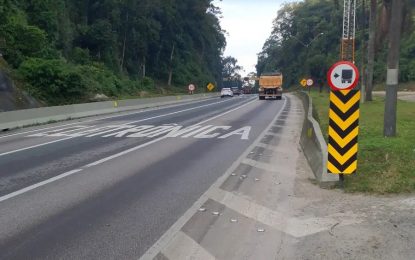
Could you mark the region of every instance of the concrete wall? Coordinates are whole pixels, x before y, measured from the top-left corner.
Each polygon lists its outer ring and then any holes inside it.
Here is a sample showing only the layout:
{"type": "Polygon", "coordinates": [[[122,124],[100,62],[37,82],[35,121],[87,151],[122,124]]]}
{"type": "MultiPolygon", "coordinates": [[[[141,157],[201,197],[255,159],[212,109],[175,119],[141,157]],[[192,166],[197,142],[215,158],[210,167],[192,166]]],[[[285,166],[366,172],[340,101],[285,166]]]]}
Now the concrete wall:
{"type": "Polygon", "coordinates": [[[31,125],[45,123],[52,121],[57,121],[66,120],[72,118],[76,118],[120,112],[129,110],[140,109],[148,107],[154,107],[164,105],[168,105],[183,102],[211,98],[219,95],[216,93],[211,93],[207,94],[202,94],[178,96],[168,96],[162,97],[137,99],[114,101],[100,102],[80,104],[61,106],[47,107],[31,109],[19,110],[0,113],[0,130],[11,129],[31,125]]]}
{"type": "Polygon", "coordinates": [[[297,92],[298,97],[302,100],[306,115],[304,119],[303,127],[300,142],[300,144],[311,168],[320,186],[324,188],[330,188],[334,187],[339,180],[338,176],[327,173],[327,158],[328,154],[327,149],[327,145],[322,134],[319,124],[314,118],[313,115],[312,100],[307,93],[303,92],[297,92]]]}

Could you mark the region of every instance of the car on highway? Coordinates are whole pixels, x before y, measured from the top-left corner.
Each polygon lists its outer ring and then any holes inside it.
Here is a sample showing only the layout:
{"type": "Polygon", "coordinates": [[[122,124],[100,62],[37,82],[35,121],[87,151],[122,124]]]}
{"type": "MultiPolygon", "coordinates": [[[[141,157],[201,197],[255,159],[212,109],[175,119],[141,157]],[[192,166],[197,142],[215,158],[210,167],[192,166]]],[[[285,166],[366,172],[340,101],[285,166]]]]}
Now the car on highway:
{"type": "Polygon", "coordinates": [[[233,97],[234,95],[233,91],[229,88],[223,88],[221,91],[221,98],[228,97],[233,97]]]}
{"type": "Polygon", "coordinates": [[[238,97],[241,93],[241,90],[237,87],[232,87],[231,89],[234,95],[238,95],[238,97]]]}

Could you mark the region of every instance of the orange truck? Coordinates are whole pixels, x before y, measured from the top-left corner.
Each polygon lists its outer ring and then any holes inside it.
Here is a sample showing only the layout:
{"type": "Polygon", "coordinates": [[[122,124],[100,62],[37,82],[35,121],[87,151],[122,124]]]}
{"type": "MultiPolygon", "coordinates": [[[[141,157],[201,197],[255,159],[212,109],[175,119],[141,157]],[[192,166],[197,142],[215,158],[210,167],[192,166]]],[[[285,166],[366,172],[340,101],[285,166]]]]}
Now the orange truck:
{"type": "Polygon", "coordinates": [[[280,100],[282,99],[282,87],[283,77],[282,73],[278,72],[273,72],[275,73],[264,73],[260,76],[259,81],[259,100],[264,100],[268,98],[280,100]]]}

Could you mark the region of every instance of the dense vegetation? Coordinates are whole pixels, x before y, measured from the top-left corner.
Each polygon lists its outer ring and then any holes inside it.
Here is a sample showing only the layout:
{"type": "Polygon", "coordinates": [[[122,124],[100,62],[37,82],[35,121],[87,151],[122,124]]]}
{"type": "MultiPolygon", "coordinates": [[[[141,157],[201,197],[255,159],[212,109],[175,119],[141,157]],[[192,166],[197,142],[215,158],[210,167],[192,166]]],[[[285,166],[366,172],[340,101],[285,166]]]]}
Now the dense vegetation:
{"type": "Polygon", "coordinates": [[[220,10],[213,5],[211,0],[31,0],[0,0],[0,51],[14,73],[24,84],[25,89],[48,104],[59,104],[85,101],[92,95],[100,93],[110,96],[136,95],[141,92],[154,90],[155,85],[168,89],[173,85],[184,87],[190,82],[200,85],[220,79],[222,70],[222,54],[226,44],[224,33],[220,26],[218,18],[220,10]]]}
{"type": "MultiPolygon", "coordinates": [[[[318,80],[319,84],[323,84],[326,78],[325,74],[333,63],[339,59],[340,47],[340,39],[342,32],[343,1],[335,0],[304,0],[306,1],[285,4],[279,12],[274,22],[272,34],[264,45],[261,53],[259,54],[257,68],[259,74],[265,71],[280,70],[285,74],[285,82],[287,86],[298,85],[299,79],[310,76],[318,80]]],[[[401,82],[415,81],[415,30],[413,30],[413,18],[411,11],[413,1],[405,0],[405,6],[403,36],[401,47],[401,55],[400,78],[401,82]]],[[[376,56],[374,70],[374,79],[376,83],[384,82],[386,78],[387,40],[388,23],[390,8],[390,0],[378,1],[378,16],[376,36],[376,56]]],[[[367,49],[369,14],[368,0],[358,1],[356,45],[356,63],[361,68],[366,65],[367,57],[367,49]]]]}

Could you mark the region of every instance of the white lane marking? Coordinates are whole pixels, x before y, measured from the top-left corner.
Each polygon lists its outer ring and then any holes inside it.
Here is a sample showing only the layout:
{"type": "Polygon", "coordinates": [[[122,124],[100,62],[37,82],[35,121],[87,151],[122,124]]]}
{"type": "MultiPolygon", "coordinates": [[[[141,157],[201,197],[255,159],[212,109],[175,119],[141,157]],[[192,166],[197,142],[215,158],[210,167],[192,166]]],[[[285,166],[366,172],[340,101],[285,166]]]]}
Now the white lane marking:
{"type": "Polygon", "coordinates": [[[65,138],[48,142],[40,144],[27,147],[22,148],[15,150],[13,150],[8,152],[0,153],[0,157],[3,156],[27,150],[43,146],[50,144],[51,144],[67,140],[74,138],[75,137],[67,137],[69,138],[65,138]]]}
{"type": "Polygon", "coordinates": [[[0,197],[0,202],[2,202],[9,199],[17,196],[45,185],[74,174],[79,172],[83,170],[81,169],[75,169],[51,178],[46,180],[32,185],[22,189],[0,197]]]}
{"type": "Polygon", "coordinates": [[[142,130],[140,130],[135,133],[128,136],[129,137],[154,137],[164,134],[162,133],[167,133],[173,129],[175,127],[171,125],[163,125],[161,126],[153,126],[150,128],[142,130]]]}
{"type": "Polygon", "coordinates": [[[212,127],[212,125],[206,125],[208,126],[204,126],[200,128],[199,128],[187,133],[187,134],[182,135],[182,138],[187,138],[195,135],[207,129],[212,127]]]}
{"type": "Polygon", "coordinates": [[[220,133],[211,133],[219,129],[226,130],[230,129],[232,127],[230,126],[215,126],[211,128],[196,135],[193,137],[196,138],[205,139],[214,138],[220,135],[222,134],[220,133]]]}
{"type": "MultiPolygon", "coordinates": [[[[149,120],[168,116],[185,112],[209,106],[215,105],[226,101],[219,101],[221,102],[217,102],[210,104],[200,106],[182,110],[161,115],[151,117],[135,121],[130,122],[123,125],[129,125],[129,124],[141,122],[149,120]]],[[[18,149],[6,152],[0,154],[0,157],[3,156],[23,151],[39,147],[50,144],[68,140],[71,139],[78,137],[76,136],[72,136],[70,137],[61,139],[36,145],[31,146],[18,149]]]]}
{"type": "Polygon", "coordinates": [[[90,129],[86,131],[82,130],[84,128],[68,131],[50,134],[43,134],[43,137],[61,137],[65,136],[70,137],[81,137],[87,135],[86,137],[95,136],[105,138],[113,137],[114,138],[121,138],[125,137],[132,138],[141,138],[145,137],[150,138],[158,137],[164,135],[171,137],[181,137],[183,138],[192,137],[200,139],[210,139],[218,137],[220,139],[225,139],[231,136],[240,136],[242,140],[249,140],[249,135],[252,128],[251,126],[246,126],[238,129],[231,132],[232,126],[221,126],[205,125],[207,126],[194,125],[186,127],[175,124],[165,124],[160,126],[150,125],[130,125],[127,127],[115,127],[111,126],[112,129],[101,132],[102,128],[94,129],[90,129]],[[81,132],[77,132],[66,135],[69,132],[78,131],[76,130],[81,130],[81,132]],[[94,134],[88,135],[92,132],[99,132],[94,134]],[[109,132],[111,134],[105,134],[109,132]]]}
{"type": "Polygon", "coordinates": [[[50,134],[49,136],[56,137],[62,137],[69,136],[69,133],[72,133],[81,130],[86,131],[86,129],[90,129],[95,127],[94,125],[90,126],[79,125],[78,127],[77,125],[75,129],[68,130],[61,132],[55,132],[54,134],[50,134]]]}
{"type": "Polygon", "coordinates": [[[122,156],[127,154],[145,147],[157,142],[158,142],[166,138],[165,136],[158,138],[146,143],[140,145],[129,149],[113,155],[107,157],[94,162],[87,165],[82,168],[88,168],[99,165],[103,163],[111,160],[122,156]]]}
{"type": "MultiPolygon", "coordinates": [[[[91,133],[89,132],[86,133],[86,138],[87,137],[91,137],[98,136],[104,134],[109,133],[120,130],[127,128],[132,128],[135,126],[131,125],[122,125],[120,126],[108,126],[104,127],[107,128],[105,131],[100,131],[104,128],[98,129],[98,130],[91,133]]],[[[81,134],[84,135],[85,135],[85,134],[81,134]]]]}
{"type": "Polygon", "coordinates": [[[126,135],[127,134],[136,133],[145,130],[147,130],[154,127],[153,125],[141,125],[143,126],[138,126],[130,128],[126,130],[124,130],[120,132],[113,132],[109,134],[103,136],[101,136],[105,138],[108,137],[122,137],[126,135]]]}
{"type": "Polygon", "coordinates": [[[193,131],[198,129],[202,127],[203,126],[197,125],[193,125],[195,126],[190,126],[183,129],[182,128],[181,126],[173,129],[172,130],[168,135],[167,133],[167,137],[177,137],[193,131]]]}
{"type": "Polygon", "coordinates": [[[221,139],[225,139],[233,135],[240,135],[242,140],[247,140],[249,139],[249,135],[252,128],[253,127],[247,126],[236,130],[223,136],[219,137],[221,139]]]}
{"type": "MultiPolygon", "coordinates": [[[[90,168],[88,167],[96,166],[103,163],[122,156],[150,145],[156,143],[160,141],[168,138],[167,136],[163,136],[163,137],[158,138],[146,143],[140,145],[121,152],[107,157],[99,160],[95,162],[89,164],[84,167],[86,168],[90,168]]],[[[198,125],[214,119],[232,112],[253,102],[257,100],[253,100],[253,101],[247,103],[243,105],[213,117],[194,125],[198,125]]]]}
{"type": "MultiPolygon", "coordinates": [[[[22,189],[0,197],[0,202],[10,199],[45,185],[64,178],[74,174],[80,172],[89,167],[91,167],[121,156],[120,154],[124,155],[128,153],[139,149],[162,140],[168,138],[167,136],[162,136],[164,137],[159,138],[138,146],[139,148],[135,147],[127,150],[123,152],[107,157],[85,166],[80,169],[73,170],[56,176],[41,182],[32,185],[22,189]]],[[[212,117],[198,123],[198,124],[202,124],[220,117],[251,104],[257,100],[255,99],[251,101],[244,104],[233,109],[212,117]]]]}
{"type": "MultiPolygon", "coordinates": [[[[75,130],[79,130],[79,127],[86,127],[85,126],[80,126],[82,125],[78,126],[73,126],[57,129],[47,132],[45,132],[34,134],[27,137],[42,137],[47,135],[51,135],[57,133],[64,133],[68,131],[75,130]],[[60,132],[63,131],[65,132],[60,132]]],[[[91,127],[93,127],[92,125],[91,127]]]]}
{"type": "Polygon", "coordinates": [[[274,118],[271,122],[259,136],[245,151],[231,166],[222,176],[218,178],[216,182],[184,213],[184,215],[177,220],[159,239],[154,245],[147,250],[147,252],[140,257],[139,260],[153,260],[159,252],[163,252],[174,240],[176,235],[182,228],[193,216],[197,212],[210,197],[210,194],[215,191],[215,189],[220,187],[222,184],[228,177],[239,165],[254,147],[259,143],[276,121],[285,108],[287,101],[284,97],[284,102],[281,109],[274,118]]]}
{"type": "MultiPolygon", "coordinates": [[[[173,104],[175,105],[171,105],[162,107],[154,108],[140,109],[140,111],[136,112],[127,113],[119,115],[115,115],[88,120],[87,120],[80,122],[76,122],[68,124],[61,125],[32,130],[18,133],[0,136],[0,140],[1,139],[14,136],[26,134],[43,131],[46,130],[53,129],[61,127],[70,126],[83,123],[87,123],[92,122],[108,119],[127,116],[137,114],[156,111],[169,108],[173,108],[177,106],[183,105],[187,105],[185,104],[173,104]]],[[[186,103],[189,104],[195,104],[203,102],[207,100],[207,99],[203,100],[186,103]]],[[[113,112],[116,113],[123,113],[123,111],[119,111],[121,112],[113,112]]],[[[221,101],[223,102],[227,102],[231,100],[224,100],[226,101],[221,101]]]]}

